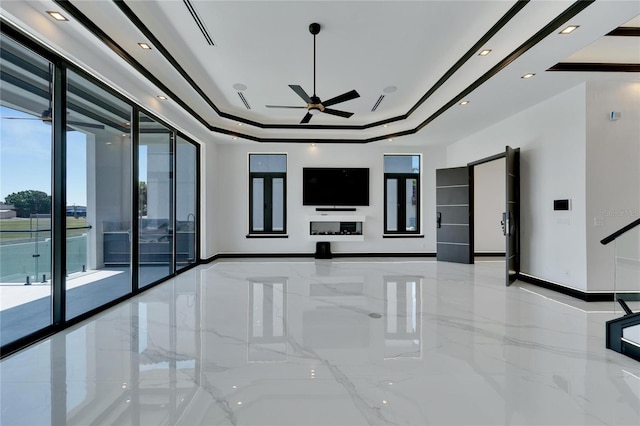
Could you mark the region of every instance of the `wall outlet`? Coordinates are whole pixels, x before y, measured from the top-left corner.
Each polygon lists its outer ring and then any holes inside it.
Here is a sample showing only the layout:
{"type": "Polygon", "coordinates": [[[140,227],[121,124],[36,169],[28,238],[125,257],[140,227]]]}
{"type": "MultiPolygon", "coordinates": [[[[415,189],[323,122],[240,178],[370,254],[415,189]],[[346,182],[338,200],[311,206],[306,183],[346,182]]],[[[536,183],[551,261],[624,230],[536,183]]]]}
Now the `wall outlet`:
{"type": "Polygon", "coordinates": [[[604,219],[600,217],[594,217],[593,224],[594,227],[600,227],[604,225],[604,219]]]}

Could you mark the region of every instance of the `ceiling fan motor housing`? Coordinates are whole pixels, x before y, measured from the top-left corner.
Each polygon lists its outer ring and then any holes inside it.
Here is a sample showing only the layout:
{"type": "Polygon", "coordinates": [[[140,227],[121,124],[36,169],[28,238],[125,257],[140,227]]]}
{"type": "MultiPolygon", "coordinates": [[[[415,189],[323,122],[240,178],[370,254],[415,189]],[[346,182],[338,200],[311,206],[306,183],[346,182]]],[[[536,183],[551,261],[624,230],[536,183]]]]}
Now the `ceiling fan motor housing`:
{"type": "Polygon", "coordinates": [[[311,23],[309,26],[309,30],[311,34],[316,35],[320,32],[321,27],[319,23],[311,23]]]}

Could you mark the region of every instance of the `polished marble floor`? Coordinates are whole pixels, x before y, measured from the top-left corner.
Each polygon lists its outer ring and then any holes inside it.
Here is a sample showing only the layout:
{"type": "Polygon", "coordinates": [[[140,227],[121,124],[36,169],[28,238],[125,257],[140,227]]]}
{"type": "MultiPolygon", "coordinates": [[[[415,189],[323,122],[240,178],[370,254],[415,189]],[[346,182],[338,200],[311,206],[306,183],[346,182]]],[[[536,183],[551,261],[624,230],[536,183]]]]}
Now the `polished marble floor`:
{"type": "Polygon", "coordinates": [[[622,315],[612,303],[587,303],[519,282],[508,288],[503,285],[504,262],[486,261],[463,265],[421,260],[357,259],[321,260],[226,261],[199,266],[97,316],[0,361],[1,425],[540,425],[640,425],[640,363],[604,348],[605,320],[622,315]]]}

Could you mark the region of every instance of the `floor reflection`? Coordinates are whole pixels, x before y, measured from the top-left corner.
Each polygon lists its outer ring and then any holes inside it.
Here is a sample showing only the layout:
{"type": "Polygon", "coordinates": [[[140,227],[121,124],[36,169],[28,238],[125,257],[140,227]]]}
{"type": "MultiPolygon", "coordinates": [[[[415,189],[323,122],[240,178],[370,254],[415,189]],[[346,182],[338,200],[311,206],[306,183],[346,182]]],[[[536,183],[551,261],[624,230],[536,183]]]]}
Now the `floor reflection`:
{"type": "Polygon", "coordinates": [[[589,312],[531,292],[522,282],[508,288],[503,285],[504,264],[456,265],[426,261],[322,261],[308,262],[224,262],[197,267],[99,315],[1,361],[2,425],[164,424],[283,425],[452,424],[590,424],[595,423],[636,424],[640,416],[640,365],[604,348],[604,322],[616,314],[597,312],[598,303],[589,312]]]}

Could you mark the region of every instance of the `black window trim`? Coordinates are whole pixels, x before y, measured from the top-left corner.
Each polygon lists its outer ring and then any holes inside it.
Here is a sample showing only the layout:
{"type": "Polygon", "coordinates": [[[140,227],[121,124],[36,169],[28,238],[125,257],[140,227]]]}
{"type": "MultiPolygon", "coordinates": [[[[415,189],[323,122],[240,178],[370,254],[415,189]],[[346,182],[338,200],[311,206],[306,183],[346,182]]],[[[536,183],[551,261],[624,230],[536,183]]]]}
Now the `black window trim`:
{"type": "MultiPolygon", "coordinates": [[[[248,229],[247,238],[287,238],[287,180],[288,158],[287,153],[277,152],[272,153],[268,152],[252,152],[248,154],[249,186],[248,213],[248,229]],[[261,178],[265,179],[265,188],[272,188],[273,179],[283,178],[283,231],[275,231],[267,228],[266,224],[270,221],[271,216],[265,215],[264,224],[265,222],[265,229],[261,231],[253,229],[253,178],[261,178]],[[251,155],[281,155],[285,156],[285,172],[263,172],[265,171],[255,172],[251,171],[251,155]],[[269,182],[267,185],[267,178],[269,182]]],[[[271,194],[271,191],[265,191],[265,199],[267,199],[267,193],[271,194]]]]}
{"type": "Polygon", "coordinates": [[[397,156],[401,156],[412,157],[417,156],[419,160],[419,168],[417,173],[406,172],[402,173],[383,173],[383,189],[384,193],[383,206],[384,215],[383,220],[383,238],[418,237],[423,237],[421,226],[421,198],[422,158],[421,154],[408,153],[406,154],[384,154],[383,158],[397,156]],[[403,204],[406,195],[405,191],[399,189],[404,188],[404,183],[408,179],[416,179],[416,229],[412,231],[406,230],[405,218],[406,214],[403,204]],[[397,179],[398,183],[398,193],[400,207],[398,209],[398,230],[394,231],[387,228],[387,181],[390,179],[397,179]]]}

